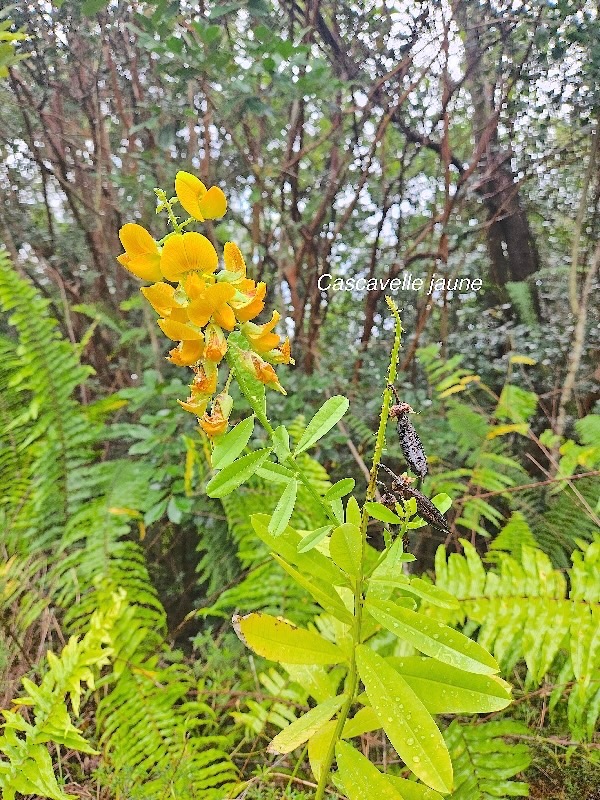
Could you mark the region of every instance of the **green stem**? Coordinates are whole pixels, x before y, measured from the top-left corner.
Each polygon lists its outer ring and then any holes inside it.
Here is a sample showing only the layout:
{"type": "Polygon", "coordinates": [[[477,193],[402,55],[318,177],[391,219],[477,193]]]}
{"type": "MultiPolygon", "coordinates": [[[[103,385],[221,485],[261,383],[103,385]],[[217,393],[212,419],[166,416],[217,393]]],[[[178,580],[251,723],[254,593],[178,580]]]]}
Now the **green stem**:
{"type": "Polygon", "coordinates": [[[386,297],[386,301],[395,318],[395,337],[388,369],[387,384],[383,394],[383,400],[375,448],[365,502],[362,509],[361,521],[362,555],[354,595],[355,615],[354,620],[352,653],[346,686],[348,698],[342,707],[321,771],[314,800],[323,800],[328,782],[336,745],[340,738],[358,689],[358,676],[355,657],[356,647],[361,644],[362,634],[362,619],[364,603],[364,568],[367,540],[368,513],[366,503],[372,501],[375,497],[377,474],[378,468],[385,446],[386,429],[393,392],[387,387],[395,382],[397,371],[397,364],[403,330],[397,306],[390,297],[386,297]]]}

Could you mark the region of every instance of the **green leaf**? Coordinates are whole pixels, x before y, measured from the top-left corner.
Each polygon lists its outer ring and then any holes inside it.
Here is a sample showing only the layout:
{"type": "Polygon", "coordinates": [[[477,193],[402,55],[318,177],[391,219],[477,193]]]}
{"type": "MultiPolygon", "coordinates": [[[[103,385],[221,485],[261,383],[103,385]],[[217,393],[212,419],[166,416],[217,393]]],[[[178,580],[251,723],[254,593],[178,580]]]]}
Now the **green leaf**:
{"type": "Polygon", "coordinates": [[[215,445],[212,455],[212,464],[213,468],[219,470],[225,468],[234,461],[242,452],[247,445],[252,435],[254,428],[254,417],[252,416],[240,422],[230,431],[224,436],[219,439],[215,445]]]}
{"type": "Polygon", "coordinates": [[[346,742],[341,741],[336,744],[336,758],[339,776],[343,784],[348,800],[388,800],[405,800],[402,796],[379,770],[361,753],[346,742]]]}
{"type": "Polygon", "coordinates": [[[284,490],[279,500],[269,523],[268,530],[274,536],[279,536],[286,528],[293,512],[296,501],[298,485],[296,480],[291,480],[284,490]]]}
{"type": "Polygon", "coordinates": [[[289,434],[285,426],[282,425],[273,431],[272,438],[274,451],[280,463],[282,462],[291,455],[289,443],[289,434]]]}
{"type": "Polygon", "coordinates": [[[299,628],[284,620],[262,613],[252,613],[242,617],[235,614],[232,620],[235,632],[243,643],[259,655],[279,663],[302,664],[336,664],[345,661],[344,653],[334,644],[315,632],[299,628]]]}
{"type": "Polygon", "coordinates": [[[373,599],[365,604],[369,614],[387,629],[423,653],[459,669],[480,674],[496,674],[499,670],[496,660],[480,645],[459,632],[442,623],[388,601],[373,599]]]}
{"type": "Polygon", "coordinates": [[[365,687],[370,703],[380,719],[381,724],[392,744],[409,769],[428,786],[443,793],[449,793],[452,789],[453,776],[451,760],[444,740],[432,717],[405,680],[381,657],[364,645],[359,645],[356,650],[356,662],[360,677],[365,687]]]}
{"type": "Polygon", "coordinates": [[[274,483],[281,483],[286,484],[295,477],[292,471],[281,465],[267,460],[256,472],[256,474],[265,480],[274,483]]]}
{"type": "Polygon", "coordinates": [[[390,657],[386,660],[400,673],[415,693],[422,701],[429,712],[433,714],[452,713],[491,713],[505,708],[511,701],[511,693],[506,683],[496,676],[473,674],[442,663],[434,659],[418,656],[390,657]]]}
{"type": "Polygon", "coordinates": [[[321,541],[326,537],[332,528],[331,524],[319,528],[309,533],[300,540],[297,547],[297,553],[305,553],[312,549],[321,541]]]}
{"type": "MultiPolygon", "coordinates": [[[[440,513],[443,514],[447,512],[451,508],[452,504],[452,499],[448,495],[444,493],[440,493],[433,497],[431,501],[440,513]]],[[[415,505],[416,507],[416,500],[415,505]]]]}
{"type": "Polygon", "coordinates": [[[344,604],[334,588],[327,584],[321,583],[316,583],[295,569],[277,554],[272,553],[273,557],[288,574],[303,588],[310,593],[315,600],[327,611],[333,615],[342,622],[351,625],[353,621],[353,617],[344,604]]]}
{"type": "Polygon", "coordinates": [[[348,409],[349,405],[349,401],[344,396],[334,396],[326,401],[308,424],[295,449],[295,455],[302,453],[318,441],[331,430],[336,423],[342,418],[348,409]]]}
{"type": "Polygon", "coordinates": [[[368,512],[371,517],[386,523],[396,525],[403,524],[404,520],[381,503],[375,502],[367,502],[366,507],[368,512]]]}
{"type": "Polygon", "coordinates": [[[348,523],[353,524],[360,528],[362,521],[361,511],[356,498],[352,496],[348,501],[346,507],[345,521],[348,523]]]}
{"type": "Polygon", "coordinates": [[[328,586],[349,586],[348,579],[338,567],[327,557],[318,551],[313,549],[305,553],[300,554],[297,549],[301,537],[295,530],[288,526],[284,532],[278,537],[272,536],[268,531],[269,515],[255,514],[251,516],[251,523],[257,535],[267,546],[271,550],[279,554],[289,562],[293,564],[318,581],[328,586]]]}
{"type": "Polygon", "coordinates": [[[425,600],[431,604],[442,608],[455,609],[459,607],[459,602],[453,595],[440,588],[417,577],[411,579],[409,585],[402,587],[404,590],[425,600]]]}
{"type": "Polygon", "coordinates": [[[387,778],[390,782],[399,792],[402,796],[404,800],[443,800],[442,795],[430,788],[419,783],[396,776],[388,775],[387,778]]]}
{"type": "Polygon", "coordinates": [[[330,542],[329,551],[332,559],[344,572],[353,578],[357,578],[360,572],[360,568],[362,556],[362,540],[360,530],[357,526],[349,523],[344,523],[335,529],[332,534],[330,542]]]}
{"type": "Polygon", "coordinates": [[[289,753],[307,741],[325,725],[341,707],[347,699],[347,695],[341,695],[324,701],[293,722],[276,736],[267,748],[268,752],[283,754],[289,753]]]}
{"type": "Polygon", "coordinates": [[[244,456],[231,464],[221,471],[210,480],[206,488],[206,492],[209,497],[216,498],[220,498],[229,494],[235,489],[250,478],[266,460],[271,452],[271,448],[265,448],[244,456]]]}
{"type": "Polygon", "coordinates": [[[353,718],[346,721],[343,731],[343,738],[352,738],[363,735],[363,734],[381,729],[381,724],[378,717],[372,707],[366,706],[358,710],[353,718]]]}
{"type": "Polygon", "coordinates": [[[324,497],[324,501],[331,501],[342,498],[349,494],[354,488],[355,484],[355,480],[351,478],[345,478],[335,483],[327,492],[324,497]]]}

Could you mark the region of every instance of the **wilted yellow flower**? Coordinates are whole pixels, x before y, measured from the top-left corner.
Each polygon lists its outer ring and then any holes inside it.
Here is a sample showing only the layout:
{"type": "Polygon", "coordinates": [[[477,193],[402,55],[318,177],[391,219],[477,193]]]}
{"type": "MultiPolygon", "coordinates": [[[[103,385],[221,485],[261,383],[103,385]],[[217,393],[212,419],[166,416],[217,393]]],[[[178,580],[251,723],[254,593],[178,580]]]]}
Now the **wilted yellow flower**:
{"type": "Polygon", "coordinates": [[[280,315],[277,311],[273,311],[271,320],[267,323],[260,325],[250,322],[246,322],[241,325],[241,330],[248,340],[254,350],[259,353],[264,353],[277,347],[280,342],[280,336],[272,332],[272,330],[280,319],[280,315]]]}
{"type": "Polygon", "coordinates": [[[251,351],[244,351],[241,356],[241,360],[248,371],[253,375],[261,382],[285,395],[286,393],[280,384],[276,373],[272,365],[263,360],[259,355],[251,351]]]}
{"type": "Polygon", "coordinates": [[[147,230],[137,223],[127,223],[119,230],[119,237],[124,249],[125,253],[117,257],[117,261],[129,271],[137,277],[147,281],[159,281],[162,277],[160,266],[161,256],[156,242],[147,230]]]}
{"type": "Polygon", "coordinates": [[[265,354],[265,358],[274,364],[295,364],[295,362],[291,355],[291,350],[289,338],[286,338],[279,348],[272,350],[265,354]]]}
{"type": "Polygon", "coordinates": [[[219,363],[227,352],[227,342],[225,337],[221,328],[213,323],[210,323],[205,330],[205,346],[204,357],[208,360],[217,363],[219,363]]]}
{"type": "Polygon", "coordinates": [[[215,249],[211,242],[204,236],[194,231],[182,234],[174,234],[167,239],[163,247],[160,263],[160,268],[165,278],[170,281],[178,281],[185,273],[196,271],[205,274],[213,273],[218,265],[218,257],[215,249]]]}
{"type": "Polygon", "coordinates": [[[216,364],[210,361],[204,360],[194,371],[194,379],[190,387],[192,393],[196,395],[201,394],[212,397],[216,390],[218,378],[218,370],[216,364]]]}
{"type": "Polygon", "coordinates": [[[226,213],[227,202],[224,194],[220,188],[214,186],[207,190],[206,186],[195,176],[185,171],[179,171],[176,176],[175,183],[175,189],[177,197],[182,206],[191,216],[200,221],[220,218],[226,213]]]}
{"type": "Polygon", "coordinates": [[[233,399],[226,393],[221,393],[215,398],[210,415],[206,414],[200,419],[200,426],[210,438],[221,435],[226,431],[230,414],[233,407],[233,399]]]}

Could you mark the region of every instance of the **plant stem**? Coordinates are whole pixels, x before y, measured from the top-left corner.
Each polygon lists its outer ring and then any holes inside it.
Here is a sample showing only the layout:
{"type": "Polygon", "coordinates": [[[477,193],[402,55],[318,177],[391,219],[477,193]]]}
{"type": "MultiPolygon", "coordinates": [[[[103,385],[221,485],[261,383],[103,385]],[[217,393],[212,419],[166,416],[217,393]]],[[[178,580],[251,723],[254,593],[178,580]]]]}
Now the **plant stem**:
{"type": "Polygon", "coordinates": [[[397,364],[403,330],[397,306],[390,297],[386,297],[386,301],[395,318],[395,337],[389,364],[386,389],[384,391],[378,431],[365,502],[362,509],[361,521],[362,554],[354,594],[355,615],[354,617],[352,653],[345,690],[348,698],[342,707],[321,771],[314,800],[323,800],[327,785],[337,743],[341,737],[348,715],[356,696],[358,685],[358,676],[355,657],[356,647],[361,644],[362,634],[362,620],[364,601],[363,593],[364,587],[364,568],[367,540],[368,513],[366,503],[372,501],[375,497],[377,473],[385,445],[386,429],[393,392],[387,387],[395,382],[397,371],[397,364]]]}

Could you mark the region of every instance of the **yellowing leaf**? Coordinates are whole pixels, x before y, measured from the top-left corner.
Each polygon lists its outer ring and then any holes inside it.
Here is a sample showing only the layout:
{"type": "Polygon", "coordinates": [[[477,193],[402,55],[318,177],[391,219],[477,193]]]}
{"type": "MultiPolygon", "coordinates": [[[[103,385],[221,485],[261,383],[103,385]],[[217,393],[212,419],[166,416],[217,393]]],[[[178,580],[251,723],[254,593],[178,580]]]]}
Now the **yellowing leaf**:
{"type": "Polygon", "coordinates": [[[293,722],[273,739],[268,748],[268,752],[284,754],[289,753],[309,739],[323,727],[341,707],[347,698],[345,694],[324,701],[293,722]]]}
{"type": "MultiPolygon", "coordinates": [[[[360,645],[356,651],[357,667],[371,704],[392,744],[409,769],[430,788],[447,794],[452,790],[453,776],[451,760],[442,735],[423,703],[396,670],[381,657],[364,645],[360,645]]],[[[377,793],[365,796],[378,797],[377,793]]]]}
{"type": "Polygon", "coordinates": [[[489,440],[510,433],[518,433],[526,436],[529,429],[527,423],[515,423],[513,424],[507,424],[494,426],[487,434],[485,438],[489,440]]]}
{"type": "Polygon", "coordinates": [[[317,633],[299,628],[287,621],[262,613],[252,613],[243,617],[235,615],[232,620],[235,631],[243,643],[259,655],[279,663],[302,664],[335,664],[344,661],[344,655],[338,647],[317,633]]]}
{"type": "Polygon", "coordinates": [[[463,384],[455,384],[449,388],[444,391],[440,393],[439,397],[444,398],[457,393],[464,391],[467,387],[463,384]]]}
{"type": "Polygon", "coordinates": [[[311,768],[316,781],[320,779],[323,764],[327,756],[336,725],[336,721],[331,721],[322,726],[323,727],[308,740],[308,755],[311,768]]]}
{"type": "Polygon", "coordinates": [[[534,365],[538,362],[530,357],[518,355],[510,356],[510,363],[515,364],[534,365]]]}

